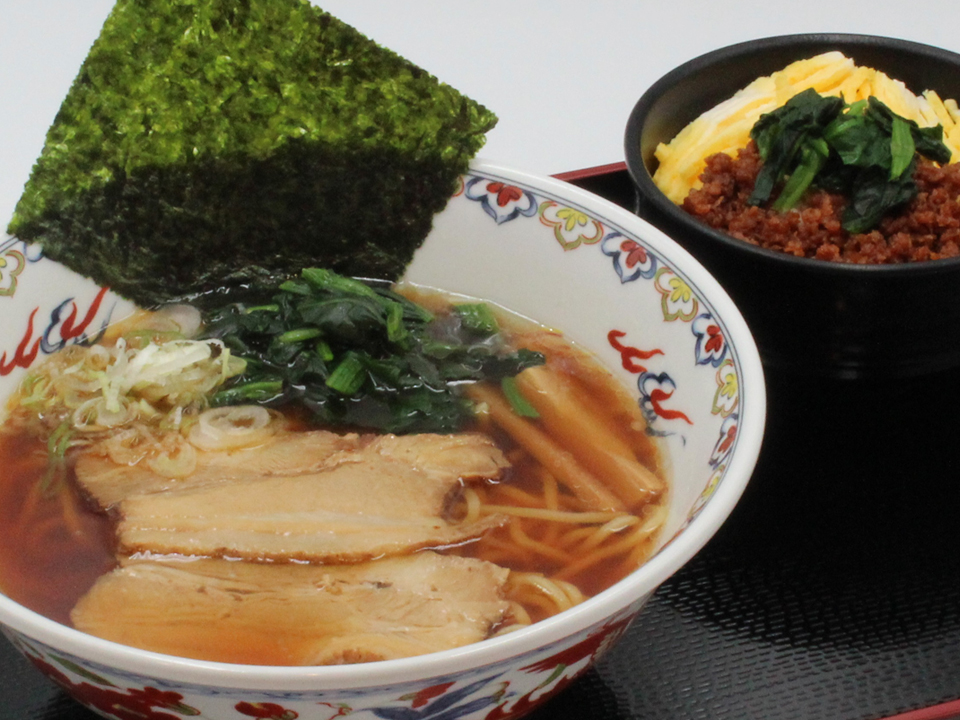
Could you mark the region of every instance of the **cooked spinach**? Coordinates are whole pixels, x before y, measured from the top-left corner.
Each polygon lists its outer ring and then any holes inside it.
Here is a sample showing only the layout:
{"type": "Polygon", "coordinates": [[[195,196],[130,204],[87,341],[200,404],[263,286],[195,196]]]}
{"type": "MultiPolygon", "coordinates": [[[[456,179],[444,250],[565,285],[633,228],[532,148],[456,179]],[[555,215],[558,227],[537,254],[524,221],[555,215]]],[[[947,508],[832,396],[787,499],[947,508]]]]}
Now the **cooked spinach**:
{"type": "Polygon", "coordinates": [[[813,143],[814,139],[822,136],[825,128],[842,111],[843,103],[841,98],[822,97],[812,89],[794,96],[781,108],[760,118],[751,130],[751,137],[757,144],[759,153],[764,162],[749,200],[751,204],[758,205],[768,200],[779,182],[798,171],[805,172],[809,164],[816,162],[822,148],[813,143]],[[813,151],[805,154],[805,148],[813,151]]]}
{"type": "Polygon", "coordinates": [[[232,352],[246,360],[247,370],[212,398],[215,405],[255,402],[273,406],[302,405],[321,423],[392,432],[446,432],[460,429],[473,413],[471,404],[458,389],[460,384],[489,379],[498,382],[545,361],[541,353],[525,349],[511,351],[504,347],[496,319],[488,306],[473,303],[454,306],[449,313],[435,315],[389,288],[387,284],[362,282],[322,269],[305,269],[299,279],[282,283],[268,303],[250,306],[235,302],[208,315],[206,335],[221,339],[232,352]]]}
{"type": "Polygon", "coordinates": [[[845,195],[849,201],[842,216],[842,225],[849,233],[861,233],[872,229],[888,211],[916,197],[917,187],[913,178],[918,154],[940,163],[950,162],[951,152],[942,142],[942,126],[921,128],[914,122],[898,115],[875,97],[848,105],[837,97],[822,97],[812,88],[794,96],[782,107],[761,117],[751,131],[763,164],[748,202],[756,206],[767,203],[779,187],[779,192],[771,207],[779,212],[795,207],[808,187],[815,186],[845,195]]]}

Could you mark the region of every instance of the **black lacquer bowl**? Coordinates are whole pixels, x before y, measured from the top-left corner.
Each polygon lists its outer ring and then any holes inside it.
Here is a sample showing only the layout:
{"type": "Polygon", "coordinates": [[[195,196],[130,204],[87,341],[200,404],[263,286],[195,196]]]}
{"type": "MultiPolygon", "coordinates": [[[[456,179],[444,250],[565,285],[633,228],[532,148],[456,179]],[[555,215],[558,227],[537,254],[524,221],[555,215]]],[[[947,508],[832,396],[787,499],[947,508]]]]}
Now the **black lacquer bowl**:
{"type": "Polygon", "coordinates": [[[633,109],[625,133],[626,164],[638,191],[638,214],[664,230],[699,259],[722,284],[740,308],[756,339],[766,367],[854,379],[904,377],[960,366],[960,258],[896,265],[852,265],[800,258],[750,245],[700,223],[668,199],[651,180],[658,163],[654,155],[658,143],[668,142],[690,122],[760,76],[768,75],[793,62],[831,50],[839,50],[859,64],[873,67],[903,82],[915,94],[931,88],[943,98],[960,98],[960,55],[930,46],[897,39],[852,34],[805,34],[766,38],[725,47],[693,59],[662,77],[642,96],[633,109]]]}

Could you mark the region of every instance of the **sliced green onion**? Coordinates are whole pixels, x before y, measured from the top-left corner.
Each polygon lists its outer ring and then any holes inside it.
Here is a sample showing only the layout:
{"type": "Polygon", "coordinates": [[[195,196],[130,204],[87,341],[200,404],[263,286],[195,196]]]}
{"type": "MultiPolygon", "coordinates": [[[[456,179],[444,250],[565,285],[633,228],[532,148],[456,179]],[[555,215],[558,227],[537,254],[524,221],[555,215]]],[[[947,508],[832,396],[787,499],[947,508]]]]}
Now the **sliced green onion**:
{"type": "Polygon", "coordinates": [[[255,312],[279,312],[280,308],[278,304],[266,304],[264,305],[255,306],[244,309],[244,314],[251,314],[255,312]]]}
{"type": "Polygon", "coordinates": [[[50,455],[55,458],[63,458],[69,448],[73,433],[73,427],[70,422],[64,421],[53,431],[48,439],[48,450],[50,455]]]}
{"type": "Polygon", "coordinates": [[[454,305],[454,311],[460,318],[465,329],[481,336],[491,336],[499,332],[499,325],[491,308],[486,303],[472,303],[454,305]]]}
{"type": "Polygon", "coordinates": [[[423,354],[429,357],[442,360],[450,356],[462,348],[462,346],[451,343],[435,341],[424,341],[421,347],[423,354]]]}
{"type": "Polygon", "coordinates": [[[316,344],[316,351],[320,358],[326,362],[331,361],[336,357],[330,345],[325,340],[318,340],[316,344]]]}
{"type": "Polygon", "coordinates": [[[348,352],[327,379],[326,385],[332,389],[344,395],[353,395],[362,387],[366,378],[366,369],[361,359],[354,353],[348,352]]]}
{"type": "Polygon", "coordinates": [[[290,280],[292,281],[286,281],[279,285],[279,289],[285,292],[298,295],[307,296],[313,295],[309,285],[290,280]]]}
{"type": "Polygon", "coordinates": [[[264,402],[274,399],[283,392],[283,381],[262,381],[248,383],[217,392],[212,398],[211,403],[216,406],[236,404],[242,404],[248,402],[264,402]]]}
{"type": "Polygon", "coordinates": [[[174,331],[161,331],[144,329],[142,330],[132,330],[127,332],[122,335],[123,339],[131,346],[135,346],[140,342],[155,342],[159,343],[169,341],[186,339],[182,332],[174,331]]]}
{"type": "Polygon", "coordinates": [[[398,303],[389,300],[386,306],[387,316],[386,321],[387,335],[390,342],[398,344],[402,342],[408,337],[409,333],[404,322],[404,308],[398,303]]]}
{"type": "Polygon", "coordinates": [[[286,331],[279,336],[278,341],[284,344],[290,344],[302,342],[316,338],[322,334],[320,330],[316,328],[299,328],[292,330],[286,331]]]}
{"type": "Polygon", "coordinates": [[[337,274],[324,268],[306,268],[301,273],[303,278],[315,288],[332,292],[340,292],[364,297],[379,298],[376,292],[363,282],[337,274]]]}
{"type": "Polygon", "coordinates": [[[48,452],[48,465],[39,482],[41,491],[45,495],[58,488],[65,474],[66,466],[66,453],[70,446],[74,435],[72,422],[64,421],[57,426],[48,438],[47,442],[48,452]]]}
{"type": "Polygon", "coordinates": [[[539,414],[536,410],[523,395],[516,382],[515,376],[506,376],[501,381],[501,387],[505,396],[514,412],[521,417],[536,418],[540,418],[539,414]]]}
{"type": "Polygon", "coordinates": [[[22,382],[20,390],[21,396],[20,401],[20,405],[26,408],[35,407],[45,409],[45,405],[51,405],[55,400],[46,397],[47,390],[50,386],[50,381],[39,374],[34,374],[30,373],[22,382]]]}

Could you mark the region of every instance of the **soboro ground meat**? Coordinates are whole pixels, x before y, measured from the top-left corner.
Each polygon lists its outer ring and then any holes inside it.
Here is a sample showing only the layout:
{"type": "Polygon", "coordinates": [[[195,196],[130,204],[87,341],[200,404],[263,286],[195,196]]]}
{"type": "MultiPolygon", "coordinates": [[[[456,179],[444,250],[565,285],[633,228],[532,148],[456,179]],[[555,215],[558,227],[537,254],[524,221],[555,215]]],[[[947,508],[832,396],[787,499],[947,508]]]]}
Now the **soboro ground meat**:
{"type": "Polygon", "coordinates": [[[713,227],[747,242],[799,256],[848,263],[902,263],[960,256],[960,163],[939,167],[921,159],[915,177],[919,190],[918,196],[898,212],[891,213],[872,231],[862,234],[850,234],[841,228],[841,216],[846,201],[842,196],[815,189],[810,190],[798,207],[783,213],[748,205],[747,201],[762,163],[752,140],[735,159],[722,153],[711,156],[701,177],[703,188],[691,191],[682,206],[687,212],[713,227]]]}

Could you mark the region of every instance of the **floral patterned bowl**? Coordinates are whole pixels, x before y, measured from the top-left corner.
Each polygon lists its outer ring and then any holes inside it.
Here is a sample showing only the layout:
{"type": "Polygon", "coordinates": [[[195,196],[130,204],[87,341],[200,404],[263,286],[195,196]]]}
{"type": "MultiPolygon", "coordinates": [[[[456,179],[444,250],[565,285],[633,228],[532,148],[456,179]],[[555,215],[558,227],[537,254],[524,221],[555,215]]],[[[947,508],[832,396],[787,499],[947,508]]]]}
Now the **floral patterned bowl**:
{"type": "MultiPolygon", "coordinates": [[[[409,280],[489,299],[558,329],[591,350],[629,385],[666,452],[671,478],[671,507],[661,549],[647,564],[611,588],[564,613],[519,631],[455,650],[402,660],[330,667],[285,668],[219,664],[150,653],[91,637],[38,615],[0,595],[0,621],[8,637],[34,665],[86,706],[108,717],[165,720],[194,716],[223,720],[358,717],[399,718],[482,718],[489,720],[518,717],[566,686],[621,636],[653,591],[702,547],[731,512],[757,461],[765,419],[765,387],[757,350],[740,313],[710,275],[677,244],[629,212],[567,184],[475,162],[406,273],[409,280]]],[[[0,244],[0,397],[9,395],[22,373],[43,355],[95,335],[104,324],[130,310],[127,302],[41,257],[37,250],[10,239],[0,244]]]]}

